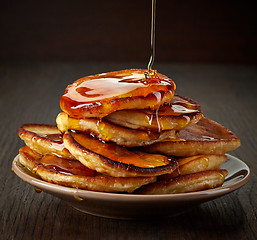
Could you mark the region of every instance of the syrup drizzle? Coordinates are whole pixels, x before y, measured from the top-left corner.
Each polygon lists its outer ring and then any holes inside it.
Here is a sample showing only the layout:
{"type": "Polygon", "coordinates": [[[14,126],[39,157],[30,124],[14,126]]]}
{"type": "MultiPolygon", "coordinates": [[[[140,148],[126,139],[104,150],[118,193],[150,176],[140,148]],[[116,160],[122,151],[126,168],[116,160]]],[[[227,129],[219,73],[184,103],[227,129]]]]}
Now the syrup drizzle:
{"type": "Polygon", "coordinates": [[[45,168],[51,170],[53,170],[59,173],[67,175],[72,175],[91,176],[91,177],[95,176],[95,171],[88,168],[82,164],[78,161],[70,160],[59,157],[52,155],[44,155],[43,157],[38,160],[38,164],[42,165],[45,168]]]}
{"type": "Polygon", "coordinates": [[[149,71],[145,72],[145,77],[148,78],[155,77],[157,71],[152,69],[153,63],[154,63],[155,55],[155,29],[156,11],[156,0],[152,0],[152,4],[151,21],[151,52],[150,59],[148,65],[148,70],[149,71]]]}
{"type": "Polygon", "coordinates": [[[159,118],[159,109],[156,109],[155,112],[156,122],[157,120],[158,132],[160,133],[161,132],[161,128],[159,118]]]}
{"type": "Polygon", "coordinates": [[[119,162],[145,168],[152,168],[169,164],[169,158],[163,155],[153,154],[148,154],[144,152],[137,151],[132,149],[132,150],[117,145],[111,142],[106,142],[87,134],[76,132],[78,133],[71,133],[74,140],[86,149],[93,152],[117,162],[119,162]]]}

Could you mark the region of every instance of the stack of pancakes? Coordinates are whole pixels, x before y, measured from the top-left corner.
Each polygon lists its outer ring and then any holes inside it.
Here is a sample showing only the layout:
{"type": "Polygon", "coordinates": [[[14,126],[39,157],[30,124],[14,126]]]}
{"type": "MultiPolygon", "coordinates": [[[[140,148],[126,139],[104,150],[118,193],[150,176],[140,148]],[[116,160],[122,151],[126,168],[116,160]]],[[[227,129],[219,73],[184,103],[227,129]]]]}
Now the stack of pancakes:
{"type": "Polygon", "coordinates": [[[220,165],[227,160],[226,153],[235,149],[241,144],[236,135],[221,125],[204,117],[200,105],[191,99],[174,94],[176,86],[171,79],[155,71],[146,75],[143,69],[131,69],[94,75],[82,78],[67,87],[65,93],[60,100],[60,106],[63,111],[56,118],[57,126],[30,124],[22,125],[18,131],[19,135],[25,142],[26,146],[21,148],[19,162],[46,181],[77,188],[105,192],[125,192],[141,194],[161,194],[190,192],[217,187],[222,185],[227,174],[226,170],[220,169],[220,165]]]}

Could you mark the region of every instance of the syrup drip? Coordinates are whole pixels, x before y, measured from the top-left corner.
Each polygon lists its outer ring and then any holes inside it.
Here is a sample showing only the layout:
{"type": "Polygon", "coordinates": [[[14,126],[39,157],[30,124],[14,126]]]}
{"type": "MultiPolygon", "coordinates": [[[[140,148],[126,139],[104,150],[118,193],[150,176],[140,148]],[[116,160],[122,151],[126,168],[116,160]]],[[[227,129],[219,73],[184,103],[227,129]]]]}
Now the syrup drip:
{"type": "Polygon", "coordinates": [[[181,174],[179,166],[175,171],[177,171],[178,176],[182,175],[181,174]]]}
{"type": "Polygon", "coordinates": [[[175,95],[172,100],[169,104],[165,104],[161,106],[157,109],[145,109],[140,111],[146,113],[146,117],[145,120],[149,126],[152,126],[156,128],[158,132],[160,132],[162,128],[162,124],[160,118],[162,118],[162,116],[170,116],[179,117],[180,119],[179,123],[181,126],[181,128],[187,125],[190,121],[195,115],[196,114],[201,112],[201,110],[197,103],[194,104],[187,100],[177,95],[175,95]]]}
{"type": "MultiPolygon", "coordinates": [[[[150,126],[151,126],[157,123],[158,128],[157,132],[160,133],[161,131],[161,126],[159,120],[159,110],[160,106],[156,109],[150,110],[154,113],[151,113],[150,117],[148,117],[148,122],[150,126]],[[155,120],[154,118],[155,116],[155,120]],[[154,120],[156,121],[153,121],[154,120]]],[[[154,94],[158,102],[160,102],[162,97],[161,94],[162,93],[157,92],[155,93],[154,94]]]]}
{"type": "MultiPolygon", "coordinates": [[[[175,95],[170,103],[164,105],[159,108],[159,115],[167,115],[178,116],[187,114],[200,112],[200,108],[195,104],[191,103],[188,101],[176,95],[175,95]]],[[[149,110],[148,112],[150,113],[149,110]]]]}
{"type": "Polygon", "coordinates": [[[77,190],[74,195],[73,194],[74,199],[78,201],[78,202],[82,202],[80,201],[86,200],[78,195],[77,190]]]}
{"type": "Polygon", "coordinates": [[[202,160],[203,165],[207,168],[209,167],[209,159],[206,157],[205,156],[202,160]]]}
{"type": "Polygon", "coordinates": [[[160,133],[161,131],[161,127],[159,119],[159,109],[155,110],[155,115],[158,128],[158,132],[160,133]]]}
{"type": "Polygon", "coordinates": [[[83,201],[84,199],[76,195],[74,195],[74,199],[78,201],[83,201]]]}
{"type": "MultiPolygon", "coordinates": [[[[101,118],[97,120],[97,128],[99,132],[106,141],[109,141],[112,137],[112,136],[111,132],[107,130],[105,123],[103,122],[101,118]]],[[[92,137],[93,136],[95,135],[91,133],[92,137]]]]}
{"type": "Polygon", "coordinates": [[[35,187],[34,188],[34,189],[36,193],[41,193],[43,190],[39,188],[35,187]]]}

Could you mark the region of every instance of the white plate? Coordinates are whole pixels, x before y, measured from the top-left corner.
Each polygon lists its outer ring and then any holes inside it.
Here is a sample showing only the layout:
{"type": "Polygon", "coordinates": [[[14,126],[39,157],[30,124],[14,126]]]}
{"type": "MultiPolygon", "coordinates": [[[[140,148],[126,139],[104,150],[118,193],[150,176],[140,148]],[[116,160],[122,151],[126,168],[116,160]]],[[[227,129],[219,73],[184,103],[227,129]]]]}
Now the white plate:
{"type": "Polygon", "coordinates": [[[244,162],[234,156],[228,155],[228,159],[221,167],[229,172],[222,187],[198,192],[176,194],[158,195],[145,195],[127,194],[107,193],[90,191],[61,186],[56,184],[49,183],[32,174],[18,162],[19,156],[18,154],[13,161],[12,168],[16,175],[36,188],[51,194],[65,201],[77,209],[83,212],[98,216],[110,218],[127,219],[171,216],[185,211],[190,207],[211,200],[229,193],[243,186],[249,180],[250,174],[250,170],[244,162]]]}

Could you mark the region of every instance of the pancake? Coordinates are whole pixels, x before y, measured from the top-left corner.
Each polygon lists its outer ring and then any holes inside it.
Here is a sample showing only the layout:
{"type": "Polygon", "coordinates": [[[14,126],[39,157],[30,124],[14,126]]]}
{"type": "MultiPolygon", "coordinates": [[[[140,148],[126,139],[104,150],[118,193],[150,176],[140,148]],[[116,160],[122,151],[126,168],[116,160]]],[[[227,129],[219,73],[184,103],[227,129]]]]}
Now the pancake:
{"type": "Polygon", "coordinates": [[[134,129],[151,130],[159,131],[168,130],[180,130],[184,128],[188,125],[197,123],[203,116],[201,108],[199,104],[191,99],[177,95],[175,94],[173,98],[169,104],[163,104],[160,108],[156,110],[146,109],[139,110],[139,109],[128,110],[124,110],[116,111],[108,115],[104,119],[109,121],[118,125],[134,129]]]}
{"type": "Polygon", "coordinates": [[[53,154],[69,159],[76,159],[70,153],[64,146],[62,140],[62,134],[58,129],[56,126],[44,124],[26,124],[18,128],[18,134],[21,139],[24,140],[25,144],[35,151],[42,155],[49,154],[53,154]]]}
{"type": "Polygon", "coordinates": [[[133,109],[138,108],[143,109],[147,108],[158,109],[160,105],[170,102],[174,95],[174,92],[176,87],[174,82],[166,76],[156,72],[153,76],[151,75],[149,79],[145,77],[145,70],[141,69],[132,69],[128,70],[124,70],[88,76],[77,80],[66,88],[65,93],[60,100],[60,106],[62,110],[72,117],[77,118],[97,117],[101,118],[115,111],[125,109],[133,109]]]}
{"type": "Polygon", "coordinates": [[[103,192],[123,192],[143,194],[168,194],[198,191],[222,186],[228,171],[220,169],[222,163],[226,161],[226,153],[239,147],[240,141],[235,134],[221,125],[209,119],[204,118],[200,105],[191,99],[174,94],[176,86],[172,80],[156,71],[146,76],[144,69],[131,69],[88,76],[80,79],[68,86],[60,100],[61,112],[56,119],[57,126],[33,124],[26,124],[19,128],[18,133],[27,146],[20,149],[19,162],[32,172],[48,182],[70,187],[103,192]]]}
{"type": "Polygon", "coordinates": [[[156,154],[151,154],[143,152],[130,150],[124,147],[119,146],[111,142],[104,142],[88,134],[67,131],[63,137],[64,146],[69,150],[76,159],[89,168],[101,173],[105,173],[111,176],[118,177],[128,177],[151,176],[156,176],[173,172],[178,166],[177,162],[172,159],[162,155],[156,154]]]}
{"type": "Polygon", "coordinates": [[[240,141],[236,135],[232,132],[218,123],[207,118],[202,118],[199,122],[193,125],[190,125],[180,131],[177,139],[165,141],[148,146],[144,147],[143,149],[148,152],[154,153],[158,153],[167,155],[183,157],[199,155],[204,154],[213,154],[215,155],[224,154],[233,150],[240,146],[240,141]]]}
{"type": "Polygon", "coordinates": [[[177,163],[178,162],[179,166],[175,171],[170,174],[165,174],[167,175],[160,176],[160,179],[168,179],[176,177],[180,175],[186,175],[188,174],[200,172],[208,170],[215,170],[219,169],[221,164],[225,162],[227,160],[227,156],[225,155],[197,155],[195,156],[183,158],[176,158],[177,163]]]}
{"type": "Polygon", "coordinates": [[[48,182],[54,183],[65,186],[95,191],[108,192],[132,192],[143,185],[151,183],[157,179],[154,177],[146,177],[124,178],[115,178],[104,174],[100,174],[86,167],[78,161],[69,160],[55,156],[51,155],[47,155],[43,156],[35,152],[26,146],[20,149],[20,155],[19,159],[20,163],[24,166],[30,171],[40,176],[44,180],[48,182]]]}
{"type": "Polygon", "coordinates": [[[208,171],[204,171],[191,174],[185,175],[180,176],[173,179],[160,181],[144,186],[138,190],[138,193],[143,194],[151,195],[160,194],[170,194],[185,193],[198,191],[210,189],[218,187],[222,185],[228,173],[227,170],[210,170],[208,171]]]}
{"type": "Polygon", "coordinates": [[[128,147],[144,146],[152,144],[156,142],[159,142],[163,140],[174,138],[176,137],[176,130],[169,130],[158,132],[139,130],[131,129],[124,127],[119,126],[102,119],[101,121],[95,118],[90,118],[78,119],[69,117],[66,113],[62,112],[57,116],[56,120],[58,128],[60,131],[64,132],[68,130],[73,130],[86,132],[98,137],[105,141],[111,141],[116,143],[116,144],[128,147]]]}

